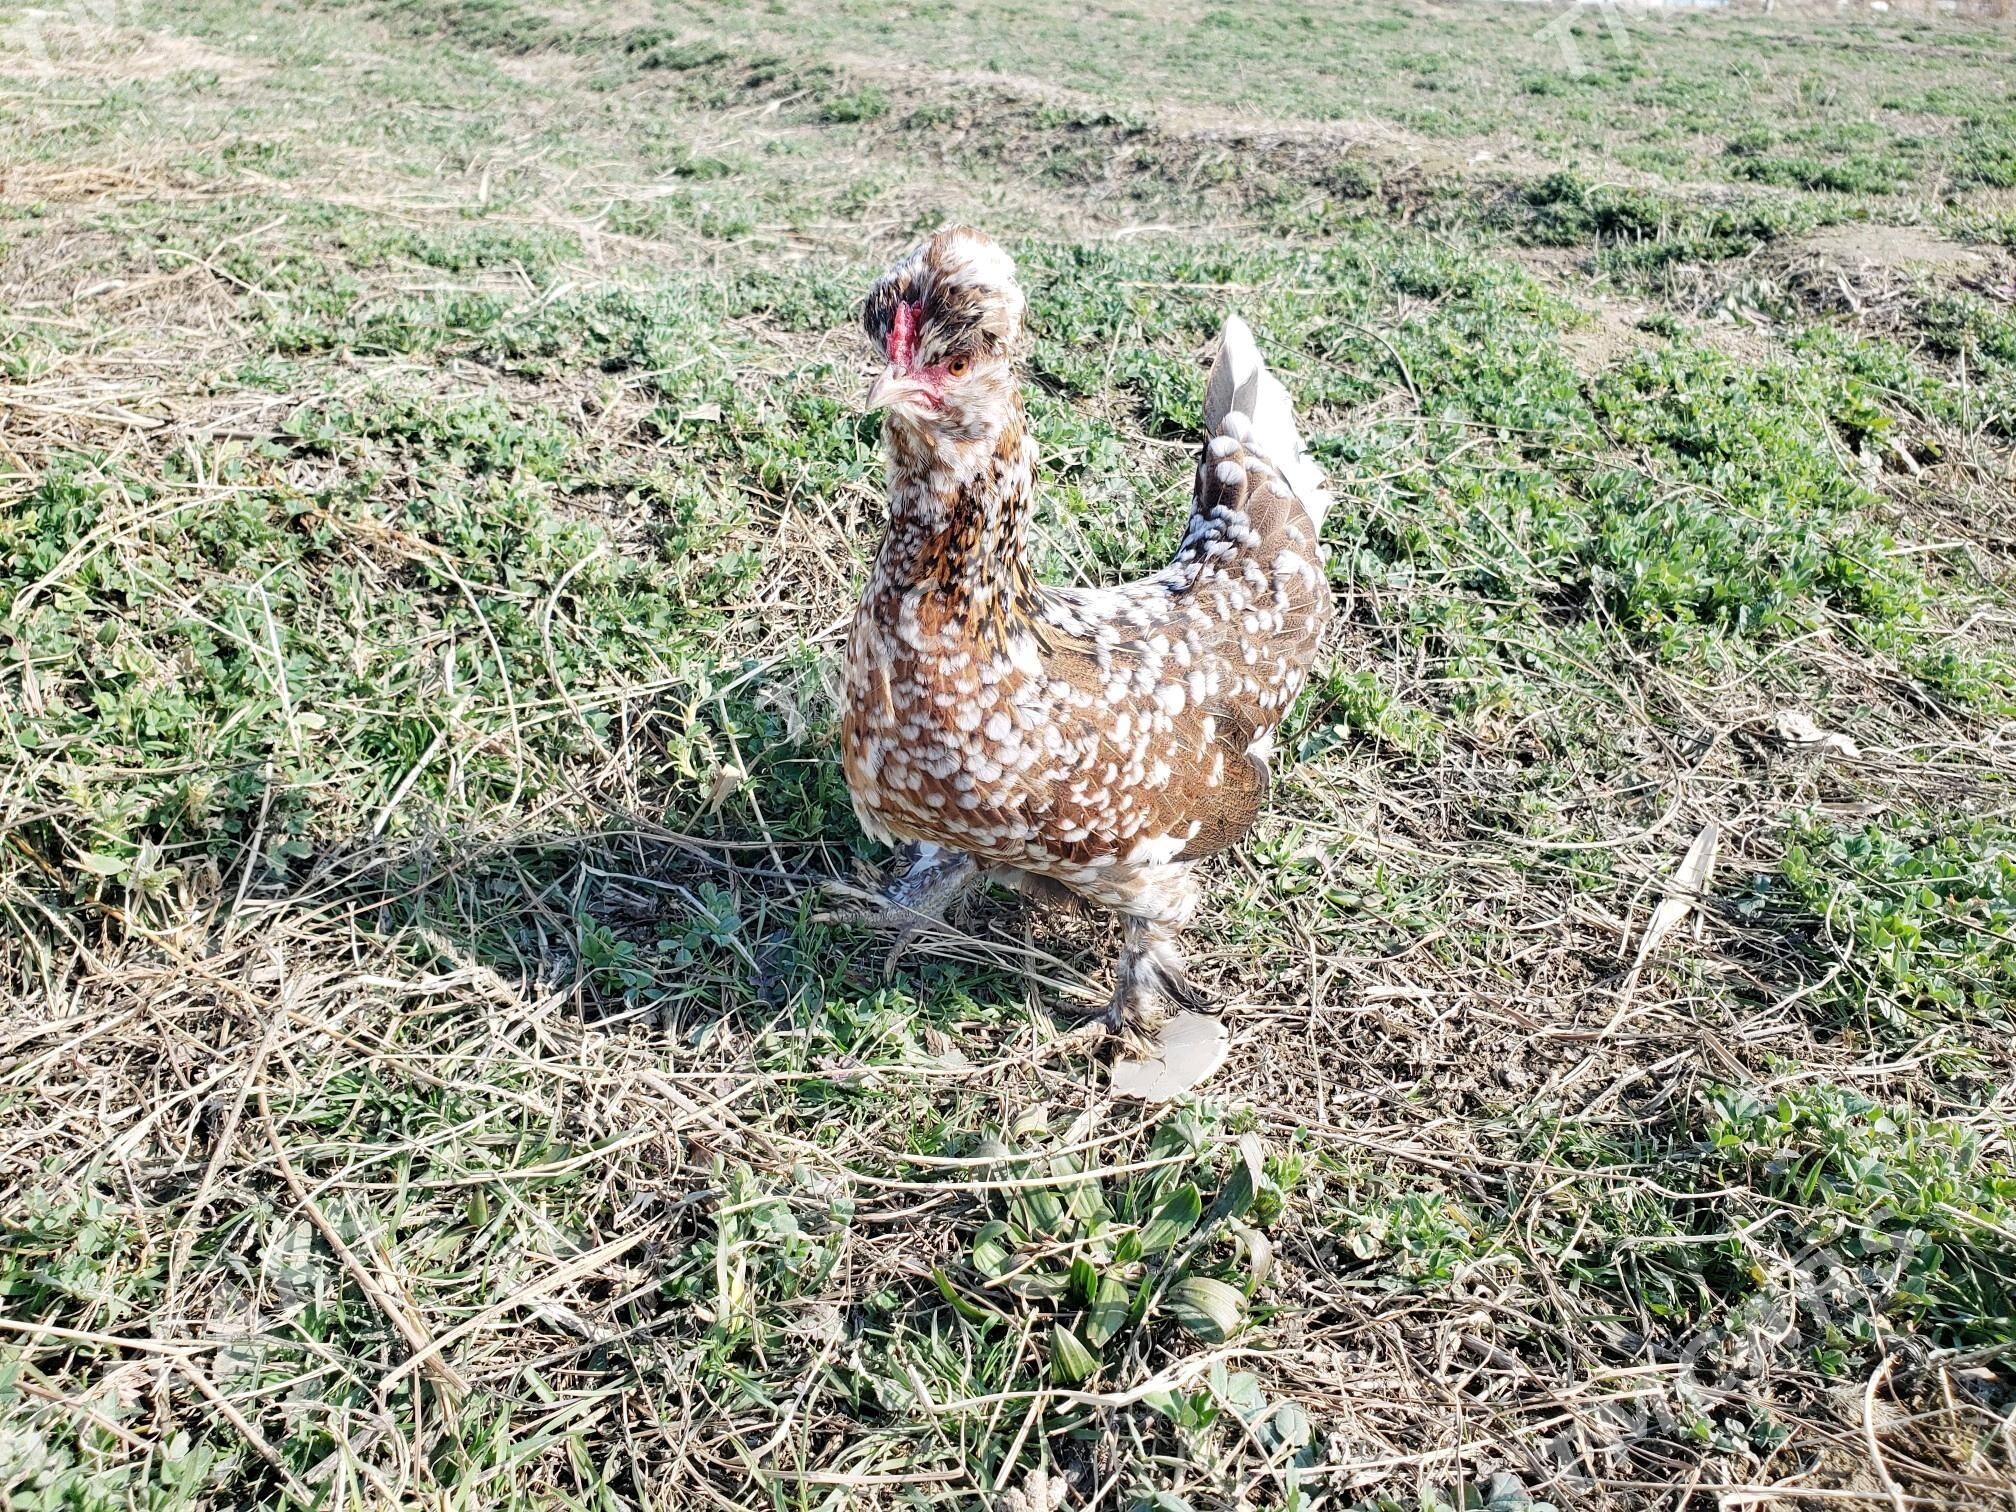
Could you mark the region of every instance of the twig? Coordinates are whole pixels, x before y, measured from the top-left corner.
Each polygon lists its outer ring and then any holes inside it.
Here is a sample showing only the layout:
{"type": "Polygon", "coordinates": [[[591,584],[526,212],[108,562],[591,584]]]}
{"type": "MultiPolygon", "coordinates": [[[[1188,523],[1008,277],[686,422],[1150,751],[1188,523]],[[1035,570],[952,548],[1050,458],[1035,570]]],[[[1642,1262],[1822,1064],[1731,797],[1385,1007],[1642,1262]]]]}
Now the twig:
{"type": "Polygon", "coordinates": [[[416,1368],[447,1368],[439,1359],[441,1351],[516,1308],[593,1270],[633,1248],[643,1239],[643,1232],[625,1236],[578,1256],[550,1274],[530,1283],[479,1312],[436,1340],[425,1343],[414,1355],[390,1372],[380,1381],[380,1393],[384,1394],[416,1368]]]}
{"type": "Polygon", "coordinates": [[[284,1460],[266,1439],[186,1356],[176,1356],[174,1364],[197,1390],[230,1424],[254,1451],[282,1477],[290,1494],[304,1503],[313,1503],[314,1497],[294,1476],[284,1460]]]}
{"type": "Polygon", "coordinates": [[[264,1086],[255,1089],[256,1101],[283,1180],[334,1254],[407,1345],[410,1352],[408,1365],[424,1363],[440,1384],[458,1394],[469,1391],[469,1382],[439,1355],[439,1344],[432,1340],[360,1260],[307,1192],[288,1156],[273,1119],[264,1086]]]}
{"type": "Polygon", "coordinates": [[[1892,1369],[1893,1357],[1885,1353],[1865,1384],[1862,1401],[1861,1423],[1864,1440],[1875,1472],[1889,1498],[1895,1512],[1906,1512],[1906,1503],[1902,1490],[1889,1471],[1875,1426],[1875,1399],[1877,1391],[1892,1369]]]}

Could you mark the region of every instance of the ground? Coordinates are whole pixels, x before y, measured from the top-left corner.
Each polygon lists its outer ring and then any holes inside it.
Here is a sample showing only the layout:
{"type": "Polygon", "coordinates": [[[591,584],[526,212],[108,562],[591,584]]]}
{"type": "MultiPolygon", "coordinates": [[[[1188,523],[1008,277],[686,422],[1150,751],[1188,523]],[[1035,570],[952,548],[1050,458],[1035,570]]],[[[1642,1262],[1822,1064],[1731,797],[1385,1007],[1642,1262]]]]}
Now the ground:
{"type": "Polygon", "coordinates": [[[0,12],[0,900],[0,1502],[26,1508],[1359,1507],[2016,1506],[2016,1021],[2016,133],[2010,32],[1948,16],[1611,11],[1401,0],[1121,6],[1113,0],[546,4],[533,0],[59,0],[0,12]],[[1212,866],[1194,956],[1233,1028],[1229,1063],[1181,1107],[1115,1104],[1079,1012],[1106,996],[1114,930],[990,895],[883,974],[884,942],[821,919],[823,881],[873,875],[834,761],[836,647],[880,522],[880,465],[856,301],[916,234],[959,217],[1012,246],[1031,295],[1028,392],[1045,459],[1040,566],[1052,580],[1113,581],[1160,565],[1185,511],[1204,369],[1223,312],[1244,312],[1294,395],[1339,499],[1326,530],[1338,617],[1252,841],[1212,866]]]}

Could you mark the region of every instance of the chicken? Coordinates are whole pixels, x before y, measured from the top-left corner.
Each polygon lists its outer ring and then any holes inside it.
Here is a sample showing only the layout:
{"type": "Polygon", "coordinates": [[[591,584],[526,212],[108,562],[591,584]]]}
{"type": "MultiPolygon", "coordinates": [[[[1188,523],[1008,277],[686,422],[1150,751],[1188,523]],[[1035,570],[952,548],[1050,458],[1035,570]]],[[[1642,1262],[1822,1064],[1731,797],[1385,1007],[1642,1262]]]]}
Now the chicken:
{"type": "Polygon", "coordinates": [[[1274,732],[1302,688],[1332,610],[1319,533],[1329,497],[1296,428],[1286,391],[1264,367],[1247,326],[1228,317],[1206,391],[1206,428],[1187,530],[1173,562],[1157,574],[1119,587],[1061,588],[1037,582],[1027,552],[1037,460],[1013,368],[1025,303],[1011,259],[983,233],[959,226],[932,235],[875,283],[864,306],[864,328],[886,363],[866,402],[883,411],[890,519],[852,625],[847,653],[841,754],[855,812],[871,838],[915,845],[914,858],[874,917],[900,927],[936,917],[982,874],[1036,894],[1064,892],[1118,912],[1125,936],[1105,1025],[1141,1027],[1172,1007],[1200,1008],[1177,939],[1198,908],[1197,864],[1247,833],[1267,792],[1274,732]]]}

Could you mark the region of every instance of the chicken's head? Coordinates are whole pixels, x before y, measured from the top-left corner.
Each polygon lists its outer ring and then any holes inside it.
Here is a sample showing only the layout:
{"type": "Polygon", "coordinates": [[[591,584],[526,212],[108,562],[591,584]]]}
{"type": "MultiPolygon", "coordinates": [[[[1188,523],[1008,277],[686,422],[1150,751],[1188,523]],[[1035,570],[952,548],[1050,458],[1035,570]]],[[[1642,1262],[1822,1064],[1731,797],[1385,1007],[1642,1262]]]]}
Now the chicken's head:
{"type": "Polygon", "coordinates": [[[1015,387],[1011,364],[1025,303],[1010,257],[982,232],[963,226],[941,230],[910,251],[877,281],[865,300],[863,325],[886,365],[869,390],[867,408],[885,410],[891,422],[919,432],[925,438],[957,443],[992,439],[1015,411],[1015,387]]]}

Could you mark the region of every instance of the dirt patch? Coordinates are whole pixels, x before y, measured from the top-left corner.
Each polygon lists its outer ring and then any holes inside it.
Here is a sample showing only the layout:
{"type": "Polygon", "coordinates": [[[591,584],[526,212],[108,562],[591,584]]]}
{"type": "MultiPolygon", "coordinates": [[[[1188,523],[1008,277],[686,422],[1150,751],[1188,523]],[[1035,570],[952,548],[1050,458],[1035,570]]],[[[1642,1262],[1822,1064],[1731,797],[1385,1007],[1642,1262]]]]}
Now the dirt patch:
{"type": "Polygon", "coordinates": [[[869,54],[838,54],[832,60],[853,75],[893,86],[906,98],[930,98],[956,102],[974,94],[991,96],[1004,106],[1046,106],[1077,112],[1091,122],[1120,125],[1199,155],[1229,148],[1262,168],[1278,172],[1295,168],[1302,179],[1320,180],[1346,158],[1392,171],[1404,168],[1435,175],[1483,168],[1495,172],[1540,173],[1550,164],[1524,151],[1514,138],[1442,139],[1425,136],[1390,121],[1364,117],[1315,121],[1272,118],[1252,110],[1197,103],[1163,102],[1150,107],[1118,108],[1097,96],[1026,74],[993,70],[917,68],[869,54]]]}
{"type": "Polygon", "coordinates": [[[1850,316],[1864,331],[1893,333],[1918,341],[1928,299],[1955,288],[1993,292],[2008,288],[2016,274],[2016,261],[2006,249],[1960,244],[1922,227],[1861,226],[1838,227],[1800,239],[1777,264],[1776,283],[1810,309],[1850,316]]]}
{"type": "Polygon", "coordinates": [[[1826,227],[1801,236],[1769,241],[1744,256],[1703,263],[1675,263],[1662,270],[1660,298],[1668,309],[1703,317],[1778,320],[1787,304],[1807,313],[1851,316],[1866,332],[1909,328],[1928,291],[1956,287],[2004,286],[2010,278],[2012,258],[1999,248],[1961,244],[1925,226],[1856,224],[1826,227]]]}
{"type": "Polygon", "coordinates": [[[45,12],[30,10],[0,32],[0,55],[10,72],[32,79],[79,78],[129,80],[164,79],[192,73],[209,73],[227,81],[245,81],[269,72],[267,66],[189,38],[165,32],[146,32],[107,26],[81,26],[56,19],[45,12]]]}
{"type": "MultiPolygon", "coordinates": [[[[1521,249],[1514,259],[1557,294],[1575,304],[1588,319],[1562,336],[1559,344],[1572,365],[1585,379],[1607,370],[1636,352],[1662,346],[1668,338],[1658,329],[1647,328],[1648,319],[1665,308],[1656,301],[1612,297],[1594,291],[1584,270],[1584,254],[1566,249],[1521,249]]],[[[1689,342],[1714,349],[1739,362],[1753,364],[1765,361],[1771,353],[1768,333],[1738,319],[1723,317],[1682,322],[1684,337],[1689,342]]]]}
{"type": "Polygon", "coordinates": [[[622,4],[599,3],[590,5],[558,5],[539,7],[539,14],[556,27],[569,30],[584,30],[592,27],[617,34],[627,29],[654,24],[660,19],[656,8],[644,0],[624,0],[622,4]]]}
{"type": "Polygon", "coordinates": [[[578,87],[589,70],[588,64],[577,55],[550,49],[546,49],[496,59],[497,70],[515,82],[537,89],[578,87]]]}
{"type": "Polygon", "coordinates": [[[162,271],[156,262],[113,233],[90,230],[30,238],[0,254],[0,298],[11,311],[73,311],[78,299],[150,279],[162,271]]]}
{"type": "Polygon", "coordinates": [[[108,198],[123,200],[147,199],[188,190],[195,186],[186,176],[129,161],[123,164],[23,163],[0,169],[0,203],[45,207],[86,202],[108,198]]]}
{"type": "Polygon", "coordinates": [[[1560,346],[1578,372],[1587,377],[1606,370],[1634,351],[1658,344],[1660,337],[1642,328],[1647,306],[1605,300],[1588,310],[1589,323],[1568,332],[1561,338],[1560,346]]]}
{"type": "Polygon", "coordinates": [[[1949,203],[1960,212],[1987,216],[2016,215],[2016,188],[1995,187],[1975,190],[1954,196],[1949,203]]]}
{"type": "Polygon", "coordinates": [[[1925,227],[1862,224],[1827,227],[1801,238],[1795,244],[1795,255],[1833,265],[1853,277],[1911,272],[1942,274],[1972,274],[1985,270],[1991,259],[1982,251],[1959,244],[1925,227]]]}
{"type": "MultiPolygon", "coordinates": [[[[1382,120],[1359,118],[1314,122],[1277,119],[1237,109],[1184,103],[1118,108],[1087,93],[1017,72],[922,68],[867,55],[840,52],[828,60],[852,78],[885,85],[905,101],[926,102],[934,115],[934,146],[948,161],[960,155],[1019,165],[1055,187],[1090,190],[1096,200],[1153,198],[1152,184],[1183,197],[1209,195],[1219,210],[1228,198],[1249,204],[1312,190],[1371,205],[1383,199],[1389,211],[1406,218],[1441,185],[1475,176],[1524,181],[1549,167],[1511,138],[1438,140],[1382,120]]],[[[898,112],[883,129],[902,136],[907,113],[898,112]]]]}

